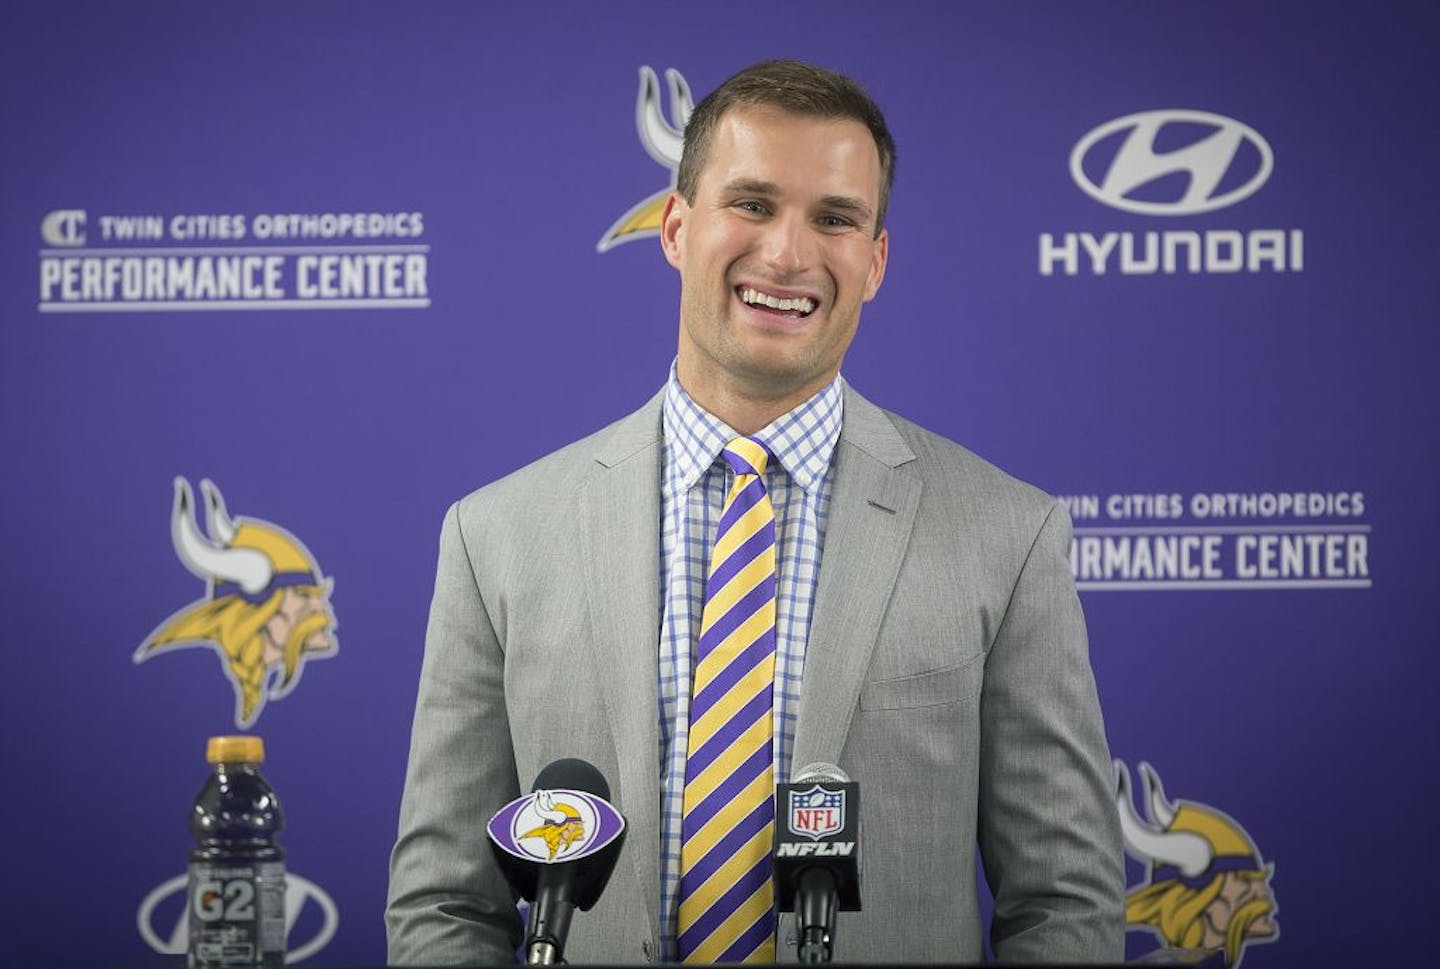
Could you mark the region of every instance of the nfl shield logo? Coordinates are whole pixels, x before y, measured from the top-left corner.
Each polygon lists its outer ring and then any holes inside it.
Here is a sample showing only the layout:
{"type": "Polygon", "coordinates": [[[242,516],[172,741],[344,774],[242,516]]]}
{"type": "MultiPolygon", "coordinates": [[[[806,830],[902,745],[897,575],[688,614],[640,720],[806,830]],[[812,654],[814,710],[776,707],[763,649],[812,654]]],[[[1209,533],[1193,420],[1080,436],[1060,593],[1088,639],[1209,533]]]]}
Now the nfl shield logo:
{"type": "Polygon", "coordinates": [[[788,826],[791,833],[816,840],[843,830],[845,815],[845,791],[826,791],[817,784],[802,792],[793,791],[789,792],[788,826]]]}

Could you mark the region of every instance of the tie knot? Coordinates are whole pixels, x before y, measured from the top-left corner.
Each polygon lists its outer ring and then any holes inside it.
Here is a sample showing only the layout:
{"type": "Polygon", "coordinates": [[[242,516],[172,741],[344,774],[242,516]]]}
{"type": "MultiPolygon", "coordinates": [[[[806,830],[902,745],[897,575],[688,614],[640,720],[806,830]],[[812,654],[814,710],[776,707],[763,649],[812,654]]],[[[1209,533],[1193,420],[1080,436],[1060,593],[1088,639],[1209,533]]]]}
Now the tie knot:
{"type": "Polygon", "coordinates": [[[737,474],[746,474],[763,475],[771,455],[765,446],[752,438],[742,437],[733,440],[724,448],[722,453],[732,470],[737,474]]]}

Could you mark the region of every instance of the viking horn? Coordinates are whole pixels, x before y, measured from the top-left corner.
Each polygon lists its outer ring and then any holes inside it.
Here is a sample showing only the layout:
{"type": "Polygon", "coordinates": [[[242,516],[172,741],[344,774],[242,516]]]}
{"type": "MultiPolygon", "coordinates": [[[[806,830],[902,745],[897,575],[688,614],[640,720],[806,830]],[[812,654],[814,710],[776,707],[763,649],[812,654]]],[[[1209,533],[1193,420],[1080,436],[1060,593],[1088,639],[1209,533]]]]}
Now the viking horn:
{"type": "Polygon", "coordinates": [[[209,535],[223,545],[228,546],[235,540],[236,528],[233,521],[228,515],[223,496],[209,478],[200,480],[200,489],[206,500],[207,510],[207,528],[209,535]]]}
{"type": "Polygon", "coordinates": [[[172,538],[178,557],[193,574],[208,581],[227,581],[237,583],[246,593],[257,594],[269,584],[273,576],[273,566],[262,553],[254,549],[236,549],[214,545],[200,534],[193,516],[193,496],[189,483],[178,476],[175,480],[175,499],[172,517],[172,538]]]}
{"type": "Polygon", "coordinates": [[[1147,795],[1148,808],[1151,822],[1167,830],[1174,822],[1177,807],[1166,796],[1158,772],[1147,762],[1140,762],[1139,768],[1147,795]]]}
{"type": "MultiPolygon", "coordinates": [[[[640,139],[649,154],[663,166],[673,169],[679,166],[683,148],[683,134],[665,120],[661,111],[659,81],[653,69],[643,65],[640,69],[640,86],[637,98],[636,119],[640,139]]],[[[672,78],[670,85],[673,94],[677,86],[672,78]]]]}
{"type": "Polygon", "coordinates": [[[567,820],[566,815],[555,807],[552,791],[543,790],[537,793],[537,812],[548,822],[552,824],[560,824],[567,820]]]}
{"type": "Polygon", "coordinates": [[[670,90],[672,127],[683,135],[684,130],[693,111],[694,104],[688,84],[682,74],[674,68],[667,68],[666,77],[670,90]]]}
{"type": "Polygon", "coordinates": [[[1213,849],[1202,836],[1189,832],[1174,832],[1152,828],[1136,814],[1132,801],[1131,784],[1128,771],[1118,759],[1115,763],[1117,774],[1117,804],[1124,841],[1131,854],[1142,861],[1175,866],[1186,877],[1195,877],[1207,869],[1213,859],[1213,849]]]}

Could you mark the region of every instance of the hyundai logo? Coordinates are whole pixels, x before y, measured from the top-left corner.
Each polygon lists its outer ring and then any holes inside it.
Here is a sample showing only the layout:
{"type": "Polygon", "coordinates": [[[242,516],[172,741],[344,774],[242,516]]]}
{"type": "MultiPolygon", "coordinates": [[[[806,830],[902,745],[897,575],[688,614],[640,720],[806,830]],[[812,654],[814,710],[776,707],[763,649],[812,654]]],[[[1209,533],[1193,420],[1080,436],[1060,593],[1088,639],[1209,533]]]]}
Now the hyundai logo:
{"type": "Polygon", "coordinates": [[[1192,215],[1228,207],[1254,194],[1266,181],[1273,170],[1273,154],[1267,141],[1250,126],[1222,115],[1196,110],[1172,109],[1141,112],[1118,118],[1096,127],[1080,139],[1070,155],[1070,174],[1079,187],[1095,200],[1125,211],[1150,215],[1192,215]],[[1161,143],[1180,134],[1188,136],[1169,149],[1161,143]]]}
{"type": "MultiPolygon", "coordinates": [[[[164,955],[185,955],[188,945],[188,914],[185,907],[187,875],[180,875],[161,884],[147,895],[137,911],[137,925],[140,935],[153,950],[164,955]],[[165,935],[156,924],[157,910],[163,907],[169,915],[172,909],[176,911],[174,924],[165,935]]],[[[308,902],[313,902],[321,918],[320,927],[312,937],[300,943],[287,938],[286,963],[297,963],[316,953],[331,941],[338,927],[338,912],[335,903],[323,889],[307,879],[291,873],[286,873],[285,922],[288,936],[308,902]]]]}

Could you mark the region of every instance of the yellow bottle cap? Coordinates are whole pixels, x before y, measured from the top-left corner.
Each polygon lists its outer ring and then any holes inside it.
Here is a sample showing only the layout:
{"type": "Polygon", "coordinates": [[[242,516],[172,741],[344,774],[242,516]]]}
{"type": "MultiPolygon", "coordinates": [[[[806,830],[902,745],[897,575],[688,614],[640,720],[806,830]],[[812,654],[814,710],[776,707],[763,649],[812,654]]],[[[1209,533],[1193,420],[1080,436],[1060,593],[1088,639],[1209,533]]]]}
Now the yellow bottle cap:
{"type": "Polygon", "coordinates": [[[262,763],[264,758],[264,745],[261,737],[248,735],[212,736],[208,741],[206,751],[207,762],[212,765],[222,763],[262,763]]]}

